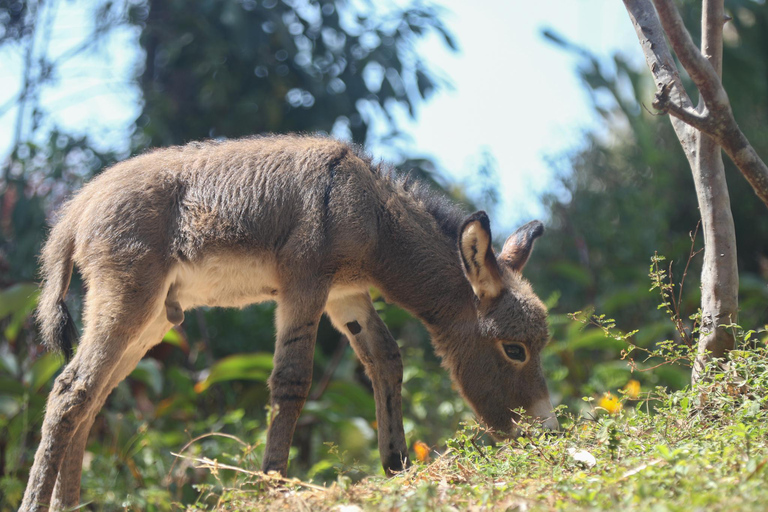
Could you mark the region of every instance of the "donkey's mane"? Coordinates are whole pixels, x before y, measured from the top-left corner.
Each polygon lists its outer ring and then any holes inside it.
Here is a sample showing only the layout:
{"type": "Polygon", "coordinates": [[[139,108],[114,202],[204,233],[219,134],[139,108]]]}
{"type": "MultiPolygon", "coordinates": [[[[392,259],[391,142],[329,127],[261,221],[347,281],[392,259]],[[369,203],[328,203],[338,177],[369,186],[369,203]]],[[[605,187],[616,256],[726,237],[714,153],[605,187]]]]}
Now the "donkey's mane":
{"type": "Polygon", "coordinates": [[[414,176],[412,173],[400,171],[390,164],[382,162],[374,162],[373,158],[360,146],[349,144],[356,156],[368,164],[372,172],[381,179],[389,182],[398,194],[413,200],[430,215],[434,218],[442,233],[451,240],[458,240],[459,229],[468,214],[427,181],[414,176]]]}
{"type": "Polygon", "coordinates": [[[408,176],[404,180],[404,190],[412,196],[436,221],[442,232],[448,237],[453,240],[458,240],[459,232],[460,227],[466,215],[464,211],[439,192],[435,190],[426,182],[412,179],[410,185],[408,182],[408,176]]]}

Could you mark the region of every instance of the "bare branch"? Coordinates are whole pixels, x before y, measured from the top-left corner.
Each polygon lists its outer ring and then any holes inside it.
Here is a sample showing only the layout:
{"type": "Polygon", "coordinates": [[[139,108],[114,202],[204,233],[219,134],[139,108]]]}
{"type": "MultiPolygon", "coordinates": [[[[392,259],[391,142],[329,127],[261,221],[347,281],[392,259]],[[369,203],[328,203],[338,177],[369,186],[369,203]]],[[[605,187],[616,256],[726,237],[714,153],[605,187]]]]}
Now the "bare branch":
{"type": "MultiPolygon", "coordinates": [[[[702,98],[710,109],[714,109],[715,105],[730,109],[728,98],[721,84],[720,76],[707,58],[698,49],[684,25],[680,15],[672,0],[654,0],[658,16],[671,45],[683,66],[688,73],[701,94],[702,98]]],[[[717,50],[710,57],[715,59],[716,65],[721,66],[722,58],[722,49],[717,57],[717,50]]],[[[721,7],[720,12],[720,43],[722,40],[722,24],[723,16],[721,7]]],[[[711,17],[707,23],[711,23],[711,17]]],[[[713,44],[717,42],[713,40],[713,44]]]]}
{"type": "Polygon", "coordinates": [[[18,94],[7,101],[0,106],[0,118],[9,110],[13,107],[18,105],[21,101],[25,94],[18,94]]]}
{"type": "Polygon", "coordinates": [[[676,96],[680,98],[680,104],[685,107],[692,106],[692,103],[684,89],[678,71],[671,54],[664,40],[663,31],[651,2],[647,0],[624,0],[625,5],[634,26],[648,65],[656,82],[657,88],[661,89],[669,84],[670,90],[674,91],[676,96]]]}
{"type": "Polygon", "coordinates": [[[701,52],[708,61],[719,78],[721,84],[722,72],[723,50],[723,26],[725,21],[724,6],[723,0],[703,0],[702,28],[702,37],[701,52]]]}
{"type": "Polygon", "coordinates": [[[707,123],[709,119],[706,115],[702,115],[692,107],[685,107],[672,101],[669,92],[673,88],[671,83],[667,83],[662,86],[660,90],[656,93],[652,106],[662,113],[667,113],[686,123],[686,124],[702,131],[707,131],[707,123]]]}
{"type": "Polygon", "coordinates": [[[757,195],[768,206],[768,167],[753,148],[746,137],[741,131],[731,115],[732,124],[718,141],[728,155],[750,184],[757,195]]]}
{"type": "MultiPolygon", "coordinates": [[[[651,72],[658,90],[662,92],[666,90],[667,97],[674,96],[677,100],[677,105],[688,111],[693,110],[693,105],[683,86],[679,72],[664,38],[664,32],[654,8],[650,0],[623,0],[634,27],[648,66],[651,72]]],[[[693,130],[683,121],[674,116],[671,120],[674,129],[684,148],[693,146],[693,130]]],[[[667,105],[668,110],[675,114],[671,105],[667,105]]]]}
{"type": "MultiPolygon", "coordinates": [[[[727,95],[721,84],[718,73],[708,59],[699,52],[683,24],[679,14],[671,0],[654,0],[659,13],[658,17],[650,0],[623,0],[633,23],[647,62],[657,87],[660,110],[670,112],[672,124],[686,152],[694,144],[692,127],[709,135],[721,146],[750,184],[759,198],[768,206],[768,167],[758,155],[738,126],[733,115],[727,95]],[[664,37],[665,30],[678,57],[698,88],[704,101],[699,107],[695,115],[692,102],[684,90],[679,75],[664,37]]],[[[716,4],[723,4],[718,0],[705,2],[705,29],[722,30],[722,24],[726,19],[716,4]]],[[[722,56],[712,49],[710,57],[717,68],[721,66],[722,56]]],[[[716,36],[704,41],[705,47],[715,43],[716,36]]]]}
{"type": "Polygon", "coordinates": [[[12,147],[16,149],[21,141],[27,103],[32,87],[32,70],[34,63],[34,51],[38,28],[39,28],[39,5],[30,2],[29,7],[32,19],[32,28],[29,42],[25,51],[21,94],[19,97],[18,112],[16,118],[13,135],[12,147]]]}

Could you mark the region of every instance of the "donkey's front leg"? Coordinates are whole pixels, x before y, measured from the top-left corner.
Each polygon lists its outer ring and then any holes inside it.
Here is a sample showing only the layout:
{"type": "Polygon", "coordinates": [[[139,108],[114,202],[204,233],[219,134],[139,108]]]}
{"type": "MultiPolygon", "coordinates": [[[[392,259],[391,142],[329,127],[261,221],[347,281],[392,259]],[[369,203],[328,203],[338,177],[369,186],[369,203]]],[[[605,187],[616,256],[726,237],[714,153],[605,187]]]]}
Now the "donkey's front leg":
{"type": "Polygon", "coordinates": [[[276,471],[286,476],[289,451],[297,421],[308,395],[312,381],[314,349],[318,324],[327,296],[327,289],[310,291],[306,286],[302,289],[282,290],[276,314],[277,338],[273,362],[273,370],[269,380],[271,395],[271,421],[268,429],[267,444],[262,466],[263,472],[276,471]]]}
{"type": "Polygon", "coordinates": [[[347,336],[356,354],[363,364],[373,386],[377,420],[379,449],[382,465],[388,476],[404,469],[407,465],[407,448],[403,426],[401,395],[403,368],[399,347],[386,326],[376,312],[367,293],[329,300],[326,310],[335,326],[347,336]]]}

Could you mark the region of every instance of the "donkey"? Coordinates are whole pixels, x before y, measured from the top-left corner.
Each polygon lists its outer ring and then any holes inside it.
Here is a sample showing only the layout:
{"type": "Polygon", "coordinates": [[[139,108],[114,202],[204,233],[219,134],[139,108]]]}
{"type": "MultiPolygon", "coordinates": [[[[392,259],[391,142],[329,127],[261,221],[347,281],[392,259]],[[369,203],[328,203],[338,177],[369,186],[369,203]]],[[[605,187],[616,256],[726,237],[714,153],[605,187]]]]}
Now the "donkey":
{"type": "Polygon", "coordinates": [[[262,470],[286,473],[292,435],[310,388],[316,331],[323,311],[348,339],[371,380],[375,399],[380,457],[385,471],[390,475],[404,468],[408,458],[401,409],[402,361],[397,343],[375,311],[368,290],[372,285],[425,323],[444,366],[480,419],[502,437],[514,433],[517,407],[557,429],[539,355],[548,338],[545,307],[520,273],[544,227],[535,220],[512,234],[497,257],[492,249],[489,219],[482,210],[465,218],[455,206],[429,192],[426,186],[399,179],[352,146],[324,137],[286,135],[197,143],[150,152],[115,165],[90,182],[67,203],[42,252],[42,288],[37,315],[43,341],[51,349],[62,350],[69,360],[50,392],[42,432],[21,510],[66,509],[78,505],[83,454],[94,418],[111,391],[174,324],[182,323],[185,310],[201,306],[241,307],[261,301],[277,301],[274,367],[268,383],[275,415],[269,427],[262,470]],[[72,347],[77,334],[64,300],[75,263],[87,285],[83,316],[84,331],[76,351],[72,347]]]}

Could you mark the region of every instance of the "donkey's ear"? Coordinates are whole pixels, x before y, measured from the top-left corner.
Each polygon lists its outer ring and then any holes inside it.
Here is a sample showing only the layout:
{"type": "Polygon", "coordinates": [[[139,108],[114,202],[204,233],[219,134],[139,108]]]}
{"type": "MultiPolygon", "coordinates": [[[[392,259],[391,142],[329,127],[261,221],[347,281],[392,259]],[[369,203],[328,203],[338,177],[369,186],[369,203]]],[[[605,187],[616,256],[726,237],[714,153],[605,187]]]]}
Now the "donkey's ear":
{"type": "Polygon", "coordinates": [[[544,225],[539,220],[534,220],[521,227],[508,238],[498,258],[500,263],[515,271],[520,272],[523,268],[528,260],[533,248],[534,241],[544,233],[544,225]]]}
{"type": "Polygon", "coordinates": [[[502,292],[502,281],[499,268],[491,244],[491,235],[489,219],[484,211],[479,211],[468,217],[461,226],[459,238],[459,248],[465,274],[471,285],[476,296],[482,300],[494,299],[502,292]]]}

